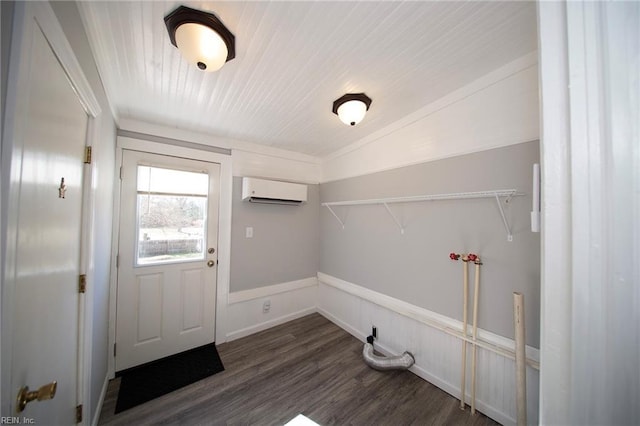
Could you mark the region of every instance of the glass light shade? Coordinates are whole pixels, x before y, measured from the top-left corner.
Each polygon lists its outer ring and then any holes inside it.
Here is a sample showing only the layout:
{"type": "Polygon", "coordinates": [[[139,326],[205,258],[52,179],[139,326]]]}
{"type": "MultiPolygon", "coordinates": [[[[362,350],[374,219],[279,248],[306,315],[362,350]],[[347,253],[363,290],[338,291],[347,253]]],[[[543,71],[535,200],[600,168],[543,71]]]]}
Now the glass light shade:
{"type": "Polygon", "coordinates": [[[359,100],[352,100],[344,103],[337,108],[337,114],[341,121],[346,124],[353,126],[359,123],[364,117],[367,111],[367,107],[365,103],[359,100]]]}
{"type": "Polygon", "coordinates": [[[206,26],[194,23],[186,23],[179,26],[175,32],[175,38],[177,46],[187,61],[197,66],[204,71],[211,72],[219,70],[225,64],[228,54],[228,49],[223,39],[217,32],[206,26]]]}

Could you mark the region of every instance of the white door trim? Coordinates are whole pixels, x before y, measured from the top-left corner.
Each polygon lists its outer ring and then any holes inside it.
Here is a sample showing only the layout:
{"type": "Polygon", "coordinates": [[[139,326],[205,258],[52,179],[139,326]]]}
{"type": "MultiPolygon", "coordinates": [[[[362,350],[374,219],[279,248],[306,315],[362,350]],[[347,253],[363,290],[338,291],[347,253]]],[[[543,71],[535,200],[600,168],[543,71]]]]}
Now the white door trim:
{"type": "MultiPolygon", "coordinates": [[[[226,323],[230,276],[231,224],[232,192],[232,163],[231,156],[222,154],[149,141],[135,138],[118,136],[117,141],[115,176],[119,177],[122,161],[123,149],[125,149],[211,162],[220,164],[220,183],[218,245],[218,271],[216,297],[216,343],[221,343],[226,340],[227,328],[226,323]]],[[[120,220],[119,216],[121,199],[120,190],[120,182],[117,182],[116,189],[114,196],[111,279],[110,284],[110,300],[115,301],[117,289],[117,272],[118,238],[120,227],[120,220]]],[[[109,358],[108,373],[110,377],[115,377],[115,358],[112,351],[114,346],[116,334],[116,308],[115,303],[110,303],[109,312],[109,347],[111,351],[109,358]]]]}
{"type": "Polygon", "coordinates": [[[638,256],[640,251],[639,186],[638,118],[640,93],[638,84],[640,49],[637,36],[640,20],[640,6],[632,2],[538,2],[538,21],[540,57],[540,84],[542,116],[541,153],[543,169],[541,327],[540,424],[635,424],[640,414],[638,403],[640,383],[637,373],[639,324],[636,308],[640,302],[638,256]]]}
{"type": "Polygon", "coordinates": [[[570,424],[568,397],[570,390],[570,377],[571,331],[571,293],[570,288],[572,265],[570,258],[571,220],[570,123],[569,98],[568,51],[566,19],[566,4],[562,2],[540,2],[538,6],[538,14],[541,109],[542,224],[541,237],[541,314],[540,359],[542,367],[540,373],[540,399],[539,414],[540,424],[570,424]]]}
{"type": "MultiPolygon", "coordinates": [[[[83,366],[78,377],[79,387],[82,391],[79,404],[84,404],[83,424],[90,424],[94,407],[86,406],[92,402],[92,388],[93,332],[95,275],[95,266],[96,228],[95,218],[96,214],[96,192],[98,177],[94,159],[90,164],[85,164],[83,180],[84,184],[83,191],[81,248],[80,273],[86,275],[87,283],[86,293],[80,295],[79,339],[79,365],[83,366]]],[[[100,142],[99,123],[95,118],[90,117],[87,126],[87,146],[91,146],[93,153],[99,151],[100,142]]]]}
{"type": "Polygon", "coordinates": [[[51,7],[47,2],[34,2],[32,6],[37,21],[66,72],[76,92],[88,115],[94,118],[101,114],[102,109],[77,59],[73,50],[64,33],[64,32],[51,7]]]}
{"type": "MultiPolygon", "coordinates": [[[[28,73],[23,72],[31,47],[30,25],[38,25],[66,73],[68,78],[89,118],[88,122],[87,141],[95,147],[98,143],[94,119],[101,114],[102,109],[49,2],[15,2],[10,58],[9,65],[4,132],[2,136],[2,201],[7,206],[16,206],[19,187],[10,184],[21,174],[20,170],[12,169],[13,158],[21,158],[23,149],[22,136],[13,125],[16,118],[21,116],[22,112],[16,109],[17,93],[25,93],[27,89],[28,73]]],[[[3,248],[3,285],[1,293],[2,340],[1,361],[2,381],[0,391],[1,409],[4,414],[9,412],[8,403],[13,398],[11,387],[13,298],[15,283],[14,257],[17,240],[16,230],[18,217],[15,210],[5,208],[6,216],[2,223],[2,234],[6,236],[6,244],[3,248]]],[[[93,301],[85,294],[80,297],[79,315],[78,366],[78,404],[90,400],[90,384],[92,331],[91,324],[83,324],[81,318],[93,318],[93,301]]],[[[81,251],[83,258],[80,265],[81,271],[91,273],[86,265],[92,265],[93,225],[95,190],[93,181],[95,177],[89,168],[85,173],[83,196],[83,217],[81,251]]],[[[86,424],[89,416],[85,416],[86,424]]]]}

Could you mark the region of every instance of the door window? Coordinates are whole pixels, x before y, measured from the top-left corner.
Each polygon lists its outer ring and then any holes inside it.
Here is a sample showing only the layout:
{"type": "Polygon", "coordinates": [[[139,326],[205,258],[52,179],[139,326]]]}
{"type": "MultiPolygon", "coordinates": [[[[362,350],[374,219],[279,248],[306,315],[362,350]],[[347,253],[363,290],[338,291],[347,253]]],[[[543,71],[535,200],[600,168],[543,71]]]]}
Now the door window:
{"type": "Polygon", "coordinates": [[[207,200],[209,177],[205,172],[194,172],[140,165],[137,169],[137,239],[136,266],[146,266],[163,263],[203,260],[205,258],[207,205],[207,200]]]}

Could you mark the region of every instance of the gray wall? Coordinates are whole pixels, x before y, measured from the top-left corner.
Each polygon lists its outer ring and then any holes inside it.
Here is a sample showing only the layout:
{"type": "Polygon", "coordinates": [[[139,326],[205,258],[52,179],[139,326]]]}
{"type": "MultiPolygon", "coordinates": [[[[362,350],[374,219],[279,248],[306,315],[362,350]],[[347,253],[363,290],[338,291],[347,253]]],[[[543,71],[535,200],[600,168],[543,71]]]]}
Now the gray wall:
{"type": "Polygon", "coordinates": [[[51,5],[102,108],[102,113],[95,121],[98,131],[99,142],[96,150],[93,151],[94,166],[97,179],[95,207],[94,262],[94,281],[88,291],[93,298],[93,319],[91,365],[91,400],[88,414],[93,418],[107,373],[108,361],[108,319],[110,270],[114,181],[116,128],[111,111],[87,38],[76,3],[54,1],[51,5]]]}
{"type": "Polygon", "coordinates": [[[233,199],[232,212],[230,293],[316,276],[318,270],[319,250],[319,185],[308,185],[308,202],[298,206],[258,204],[242,201],[242,177],[233,177],[233,199]],[[253,238],[245,238],[245,227],[253,227],[253,238]]]}
{"type": "MultiPolygon", "coordinates": [[[[513,199],[506,211],[514,237],[513,242],[508,242],[496,201],[490,199],[423,202],[390,205],[406,228],[403,235],[382,205],[371,205],[334,207],[335,211],[345,222],[345,230],[325,207],[321,211],[321,234],[320,271],[336,277],[462,321],[462,263],[449,260],[449,252],[478,254],[482,260],[479,300],[479,327],[513,339],[512,293],[517,290],[525,295],[527,344],[539,347],[540,275],[540,234],[530,232],[532,164],[539,161],[539,145],[536,141],[323,184],[320,189],[321,202],[514,188],[528,195],[513,199]]],[[[473,267],[469,277],[473,284],[473,267]]]]}

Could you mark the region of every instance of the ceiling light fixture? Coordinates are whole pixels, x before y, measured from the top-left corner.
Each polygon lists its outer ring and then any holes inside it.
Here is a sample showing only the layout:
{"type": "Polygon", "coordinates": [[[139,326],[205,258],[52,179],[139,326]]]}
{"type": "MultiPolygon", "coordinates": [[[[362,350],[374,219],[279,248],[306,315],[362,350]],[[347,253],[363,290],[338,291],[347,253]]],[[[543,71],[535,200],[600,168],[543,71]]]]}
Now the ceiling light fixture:
{"type": "Polygon", "coordinates": [[[373,100],[363,93],[356,93],[354,94],[346,94],[333,102],[332,112],[336,114],[340,119],[344,123],[351,126],[355,126],[357,124],[363,119],[373,100]]]}
{"type": "Polygon", "coordinates": [[[175,46],[179,49],[187,61],[195,65],[200,69],[207,72],[217,71],[228,61],[235,57],[235,37],[214,14],[193,9],[184,6],[180,6],[164,18],[171,42],[175,46]]]}

